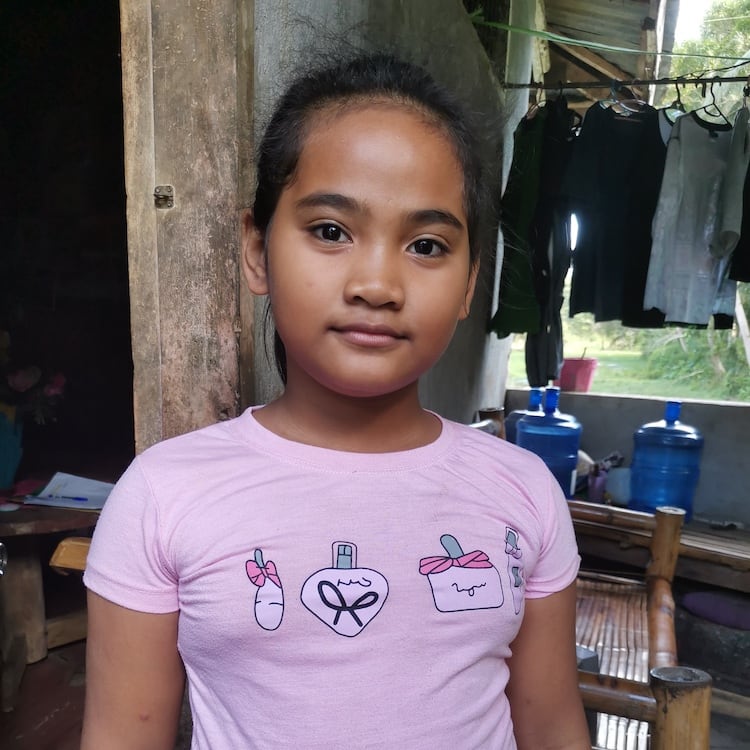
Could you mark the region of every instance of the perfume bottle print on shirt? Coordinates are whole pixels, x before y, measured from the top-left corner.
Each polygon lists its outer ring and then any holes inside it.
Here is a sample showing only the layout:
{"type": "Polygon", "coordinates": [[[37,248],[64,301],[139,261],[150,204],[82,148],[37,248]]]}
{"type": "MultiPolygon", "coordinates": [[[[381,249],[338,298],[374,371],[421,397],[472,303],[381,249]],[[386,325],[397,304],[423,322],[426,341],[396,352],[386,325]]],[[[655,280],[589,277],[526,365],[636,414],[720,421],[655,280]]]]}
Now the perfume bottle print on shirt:
{"type": "Polygon", "coordinates": [[[380,611],[388,595],[388,583],[383,575],[373,569],[357,567],[357,547],[349,542],[334,542],[332,546],[332,567],[319,570],[306,580],[301,591],[301,601],[308,610],[336,633],[349,637],[357,636],[380,611]]]}
{"type": "Polygon", "coordinates": [[[246,561],[246,572],[252,584],[257,587],[254,606],[254,612],[256,621],[263,629],[271,631],[277,629],[281,623],[283,617],[284,603],[282,584],[275,565],[273,561],[264,562],[262,550],[256,549],[254,555],[254,559],[246,561]]]}
{"type": "Polygon", "coordinates": [[[421,559],[419,569],[421,574],[426,576],[430,584],[436,608],[442,612],[498,608],[502,606],[504,597],[500,574],[490,561],[487,554],[479,550],[465,553],[456,538],[449,534],[445,534],[439,539],[448,556],[429,556],[421,559]]]}
{"type": "Polygon", "coordinates": [[[524,596],[524,578],[523,555],[519,543],[519,535],[516,530],[510,527],[506,527],[505,544],[505,552],[507,556],[507,565],[508,575],[514,607],[515,614],[519,614],[521,610],[524,596]]]}

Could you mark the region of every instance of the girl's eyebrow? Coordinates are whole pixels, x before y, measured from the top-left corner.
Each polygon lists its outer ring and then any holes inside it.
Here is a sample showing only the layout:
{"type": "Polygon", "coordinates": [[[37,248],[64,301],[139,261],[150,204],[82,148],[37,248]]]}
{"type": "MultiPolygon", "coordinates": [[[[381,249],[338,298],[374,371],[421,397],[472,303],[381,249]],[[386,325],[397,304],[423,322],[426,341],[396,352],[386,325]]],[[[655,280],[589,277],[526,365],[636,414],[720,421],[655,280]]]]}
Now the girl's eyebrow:
{"type": "Polygon", "coordinates": [[[460,230],[464,230],[464,224],[451,212],[440,209],[424,209],[410,212],[407,217],[409,222],[417,225],[428,224],[444,224],[460,230]]]}
{"type": "Polygon", "coordinates": [[[310,208],[327,207],[352,212],[364,213],[368,210],[354,199],[341,194],[333,193],[313,193],[298,200],[295,204],[298,209],[310,208]]]}
{"type": "MultiPolygon", "coordinates": [[[[355,213],[369,213],[369,208],[352,198],[338,193],[313,193],[298,200],[295,204],[298,209],[310,208],[327,207],[355,213]]],[[[410,212],[406,218],[409,223],[418,225],[433,224],[444,224],[460,230],[464,230],[464,224],[451,212],[440,209],[422,209],[410,212]]]]}

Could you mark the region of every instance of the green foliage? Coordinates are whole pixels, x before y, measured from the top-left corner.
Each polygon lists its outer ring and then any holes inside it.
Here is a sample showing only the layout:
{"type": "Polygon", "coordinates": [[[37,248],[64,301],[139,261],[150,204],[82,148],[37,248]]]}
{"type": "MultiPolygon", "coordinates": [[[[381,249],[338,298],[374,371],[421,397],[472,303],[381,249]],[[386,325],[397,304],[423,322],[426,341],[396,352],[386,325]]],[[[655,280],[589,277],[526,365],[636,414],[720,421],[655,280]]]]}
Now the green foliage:
{"type": "MultiPolygon", "coordinates": [[[[724,71],[726,75],[741,76],[750,73],[750,63],[734,66],[739,60],[750,58],[750,0],[716,0],[708,12],[701,27],[701,33],[699,39],[691,39],[675,46],[674,51],[683,55],[697,55],[693,57],[672,57],[670,76],[675,77],[687,77],[713,75],[715,71],[724,71]]],[[[738,83],[715,84],[713,90],[692,84],[680,85],[680,98],[687,110],[696,109],[711,102],[713,96],[723,113],[730,116],[741,103],[743,83],[738,83]]],[[[674,88],[664,88],[658,94],[660,104],[666,105],[676,98],[674,88]]]]}

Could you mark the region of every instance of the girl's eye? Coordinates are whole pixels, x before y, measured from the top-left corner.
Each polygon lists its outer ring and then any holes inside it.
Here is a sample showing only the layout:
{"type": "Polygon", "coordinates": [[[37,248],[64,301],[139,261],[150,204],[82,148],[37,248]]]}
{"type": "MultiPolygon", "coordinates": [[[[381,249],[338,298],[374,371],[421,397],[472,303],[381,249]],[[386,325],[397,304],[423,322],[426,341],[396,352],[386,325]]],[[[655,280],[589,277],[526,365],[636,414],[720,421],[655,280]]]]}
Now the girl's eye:
{"type": "Polygon", "coordinates": [[[343,230],[338,226],[334,224],[323,224],[312,228],[312,233],[321,240],[328,242],[340,242],[348,239],[343,230]]]}
{"type": "Polygon", "coordinates": [[[431,239],[421,239],[413,242],[411,246],[415,255],[426,257],[436,257],[445,253],[446,251],[445,247],[436,241],[431,239]]]}

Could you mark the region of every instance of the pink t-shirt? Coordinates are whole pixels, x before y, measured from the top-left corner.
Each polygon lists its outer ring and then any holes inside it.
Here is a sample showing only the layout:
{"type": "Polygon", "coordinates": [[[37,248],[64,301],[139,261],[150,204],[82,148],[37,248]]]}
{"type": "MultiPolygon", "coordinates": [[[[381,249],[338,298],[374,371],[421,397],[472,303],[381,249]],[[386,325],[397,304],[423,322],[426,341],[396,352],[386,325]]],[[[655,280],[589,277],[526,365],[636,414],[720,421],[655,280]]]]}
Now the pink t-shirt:
{"type": "Polygon", "coordinates": [[[506,660],[523,615],[524,600],[560,591],[575,579],[579,561],[570,516],[559,486],[536,455],[484,433],[443,419],[441,436],[431,445],[409,451],[380,454],[339,452],[290,442],[262,428],[248,409],[241,417],[163,442],[136,458],[109,498],[95,532],[84,579],[89,589],[124,607],[151,613],[180,612],[178,644],[187,672],[194,725],[192,748],[218,750],[295,748],[515,749],[506,688],[508,677],[506,660]]]}

